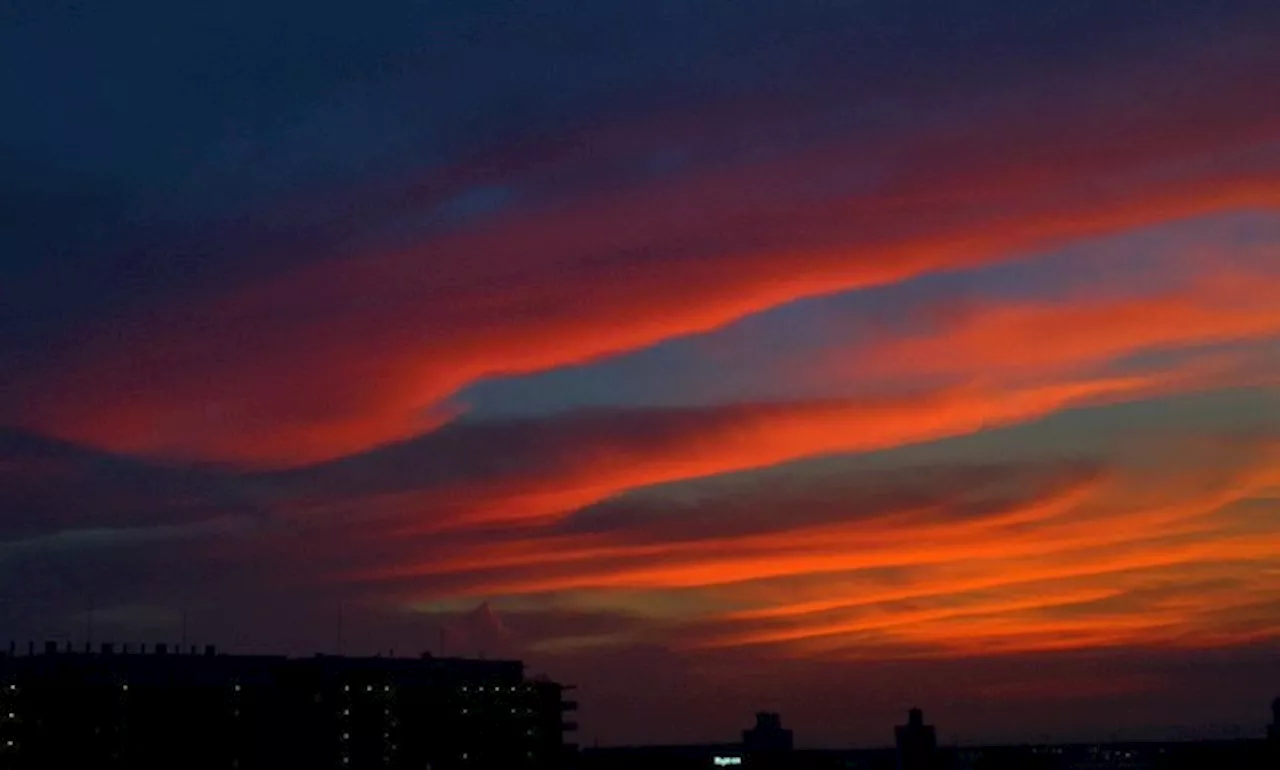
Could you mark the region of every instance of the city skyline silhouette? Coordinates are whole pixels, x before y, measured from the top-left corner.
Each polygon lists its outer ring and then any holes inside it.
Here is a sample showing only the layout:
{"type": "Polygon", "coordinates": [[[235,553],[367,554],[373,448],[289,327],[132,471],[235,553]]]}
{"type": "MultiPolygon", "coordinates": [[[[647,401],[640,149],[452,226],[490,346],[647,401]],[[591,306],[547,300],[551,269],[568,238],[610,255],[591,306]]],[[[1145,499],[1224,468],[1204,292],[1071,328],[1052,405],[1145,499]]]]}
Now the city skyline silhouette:
{"type": "Polygon", "coordinates": [[[737,743],[759,714],[779,714],[799,750],[889,747],[910,708],[919,707],[944,747],[1261,740],[1280,681],[1280,175],[1280,5],[1273,1],[1118,3],[1101,0],[534,0],[217,0],[16,0],[0,7],[0,631],[0,643],[98,650],[102,642],[254,656],[506,659],[578,690],[577,743],[607,747],[737,743]]]}

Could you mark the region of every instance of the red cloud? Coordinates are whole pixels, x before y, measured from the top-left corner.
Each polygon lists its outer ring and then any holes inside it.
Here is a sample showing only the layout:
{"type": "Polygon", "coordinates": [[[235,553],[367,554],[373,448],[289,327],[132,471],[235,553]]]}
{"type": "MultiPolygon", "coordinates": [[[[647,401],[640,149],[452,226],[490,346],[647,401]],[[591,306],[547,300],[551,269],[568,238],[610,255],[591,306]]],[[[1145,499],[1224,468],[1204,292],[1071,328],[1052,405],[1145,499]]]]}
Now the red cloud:
{"type": "MultiPolygon", "coordinates": [[[[1271,141],[1280,135],[1280,113],[1257,100],[1255,67],[1211,71],[1181,92],[1160,94],[1146,109],[1135,109],[1126,91],[1103,99],[1082,87],[1065,90],[1063,111],[1050,113],[1037,95],[1003,94],[986,114],[970,112],[941,131],[920,127],[876,138],[823,144],[776,159],[711,168],[496,215],[474,229],[430,236],[406,249],[379,248],[310,267],[221,296],[189,299],[128,317],[103,319],[52,367],[26,373],[4,406],[6,419],[31,429],[116,450],[286,464],[337,456],[423,432],[439,423],[441,401],[478,377],[543,370],[715,328],[742,316],[802,297],[902,279],[922,272],[980,264],[1046,245],[1207,212],[1280,206],[1271,141]],[[870,169],[877,182],[852,190],[842,180],[870,169]]],[[[547,162],[590,169],[593,160],[575,149],[547,162]]],[[[1137,75],[1122,85],[1139,90],[1153,85],[1137,75]]],[[[514,175],[517,183],[538,181],[537,170],[514,175]]]]}
{"type": "MultiPolygon", "coordinates": [[[[745,405],[711,408],[596,415],[598,419],[569,417],[529,424],[527,434],[490,435],[497,446],[509,441],[510,457],[498,472],[413,486],[411,468],[404,486],[379,491],[383,496],[333,504],[336,495],[321,488],[306,506],[314,512],[354,505],[367,517],[386,515],[399,522],[401,533],[427,533],[480,525],[521,524],[555,521],[576,510],[633,489],[768,466],[832,453],[870,451],[938,439],[1030,420],[1071,406],[1136,398],[1159,391],[1165,384],[1158,378],[1135,377],[1061,383],[1019,390],[964,388],[873,399],[745,405]]],[[[464,444],[442,442],[436,451],[465,451],[464,444]]],[[[343,472],[341,465],[330,471],[318,465],[315,476],[343,472]]],[[[492,453],[492,444],[478,450],[492,453]]]]}
{"type": "MultiPolygon", "coordinates": [[[[436,593],[476,596],[594,590],[663,593],[704,591],[702,616],[669,630],[679,644],[697,649],[765,645],[790,655],[841,657],[883,656],[887,647],[932,656],[1141,644],[1223,644],[1275,635],[1265,607],[1280,598],[1275,587],[1258,578],[1260,566],[1274,565],[1278,534],[1234,514],[1232,507],[1277,487],[1273,451],[1261,451],[1236,472],[1184,470],[1177,481],[1153,487],[1145,476],[1121,474],[1062,480],[978,517],[962,515],[963,500],[943,495],[929,503],[883,501],[881,515],[796,523],[783,519],[769,531],[735,530],[733,509],[771,503],[769,495],[721,499],[723,531],[692,539],[647,538],[646,525],[584,534],[544,535],[529,530],[518,541],[482,543],[429,555],[418,564],[368,575],[386,588],[421,598],[436,593]],[[717,610],[747,605],[755,610],[717,610]]],[[[785,511],[787,492],[780,492],[772,503],[785,511]]],[[[793,505],[813,508],[810,500],[797,498],[793,505]]],[[[877,490],[870,482],[864,494],[873,500],[877,490]]]]}
{"type": "Polygon", "coordinates": [[[1082,296],[1043,302],[994,301],[947,315],[946,323],[933,331],[900,338],[886,338],[856,356],[858,373],[950,373],[963,375],[1021,373],[1048,374],[1076,371],[1136,354],[1280,337],[1280,272],[1241,275],[1225,271],[1201,276],[1189,287],[1157,295],[1100,300],[1082,296]]]}

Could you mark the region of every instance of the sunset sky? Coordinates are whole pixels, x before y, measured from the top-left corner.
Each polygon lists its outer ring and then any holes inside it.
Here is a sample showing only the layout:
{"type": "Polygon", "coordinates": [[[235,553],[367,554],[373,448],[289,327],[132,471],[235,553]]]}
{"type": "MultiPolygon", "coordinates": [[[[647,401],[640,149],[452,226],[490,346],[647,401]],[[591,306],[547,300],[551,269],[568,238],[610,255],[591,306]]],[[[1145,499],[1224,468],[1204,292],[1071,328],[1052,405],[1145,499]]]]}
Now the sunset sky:
{"type": "Polygon", "coordinates": [[[1280,683],[1280,19],[1275,0],[1116,2],[1104,0],[600,0],[381,0],[367,4],[320,0],[9,0],[0,14],[0,637],[27,640],[95,640],[217,643],[229,651],[511,655],[578,687],[582,744],[732,740],[759,707],[779,710],[805,746],[885,745],[908,706],[922,706],[944,741],[1260,735],[1280,683]]]}

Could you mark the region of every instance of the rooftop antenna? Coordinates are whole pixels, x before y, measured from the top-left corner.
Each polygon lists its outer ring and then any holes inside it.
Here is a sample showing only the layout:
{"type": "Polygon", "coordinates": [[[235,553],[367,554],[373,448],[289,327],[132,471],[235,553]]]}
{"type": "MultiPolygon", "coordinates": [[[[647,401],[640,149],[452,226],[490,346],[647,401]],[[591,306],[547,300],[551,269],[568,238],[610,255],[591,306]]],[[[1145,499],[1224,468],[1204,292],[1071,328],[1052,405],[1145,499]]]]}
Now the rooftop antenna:
{"type": "Polygon", "coordinates": [[[90,595],[86,623],[86,644],[92,649],[94,626],[94,619],[95,603],[94,598],[90,595]]]}
{"type": "Polygon", "coordinates": [[[343,654],[343,602],[339,601],[338,607],[336,629],[336,647],[338,656],[343,654]]]}

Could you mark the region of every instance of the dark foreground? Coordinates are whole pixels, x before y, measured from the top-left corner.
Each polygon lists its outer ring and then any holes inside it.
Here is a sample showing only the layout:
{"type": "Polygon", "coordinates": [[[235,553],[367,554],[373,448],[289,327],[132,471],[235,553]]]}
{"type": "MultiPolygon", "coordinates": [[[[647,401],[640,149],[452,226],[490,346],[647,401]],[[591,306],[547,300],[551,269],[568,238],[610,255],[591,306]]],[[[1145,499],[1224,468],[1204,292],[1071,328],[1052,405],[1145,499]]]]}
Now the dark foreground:
{"type": "Polygon", "coordinates": [[[922,758],[919,764],[901,764],[897,749],[865,750],[803,750],[769,753],[748,753],[736,744],[689,746],[584,749],[578,760],[581,770],[729,770],[754,768],[760,770],[1086,770],[1280,770],[1280,759],[1273,747],[1263,740],[1165,743],[1118,743],[1110,744],[939,748],[931,758],[922,758]]]}

